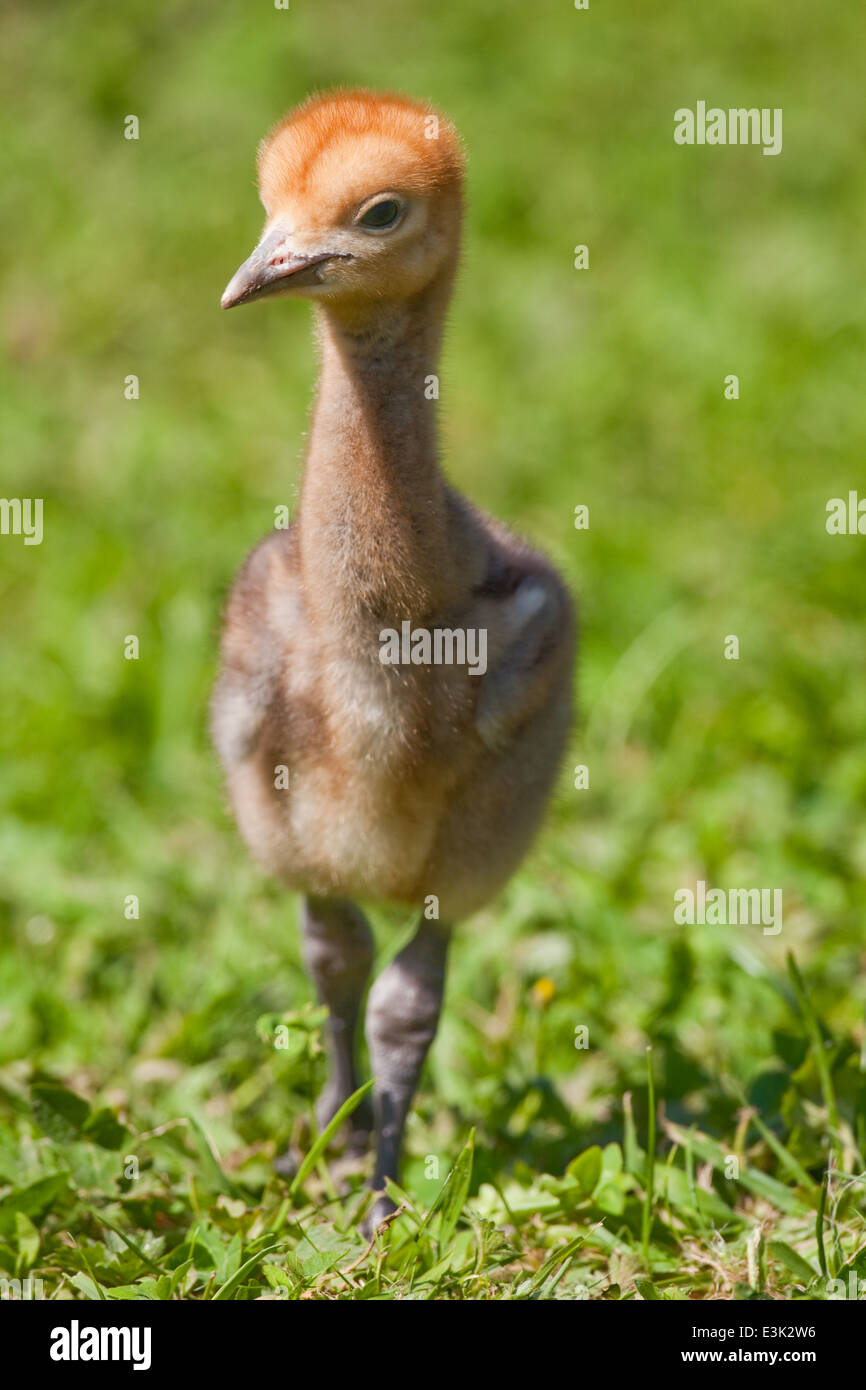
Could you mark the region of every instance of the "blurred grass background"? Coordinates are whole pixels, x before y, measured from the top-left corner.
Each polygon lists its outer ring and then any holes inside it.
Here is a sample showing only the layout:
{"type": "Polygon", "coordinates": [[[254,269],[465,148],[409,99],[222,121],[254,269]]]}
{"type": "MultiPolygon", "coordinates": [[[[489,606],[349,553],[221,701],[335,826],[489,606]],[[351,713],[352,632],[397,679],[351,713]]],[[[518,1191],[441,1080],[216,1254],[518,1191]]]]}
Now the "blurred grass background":
{"type": "MultiPolygon", "coordinates": [[[[587,1143],[620,1135],[624,1091],[643,1093],[649,1039],[667,1114],[722,1136],[735,1127],[737,1106],[720,1079],[732,1075],[808,1166],[824,1162],[827,1138],[808,1106],[821,1100],[783,961],[794,950],[826,1028],[846,1121],[861,1147],[866,1136],[863,1075],[866,668],[862,538],[826,535],[825,502],[864,484],[863,94],[854,52],[863,32],[860,7],[744,0],[666,6],[460,3],[260,3],[130,0],[124,5],[10,2],[0,19],[6,98],[0,124],[3,183],[3,495],[46,499],[43,545],[2,537],[0,1057],[12,1095],[35,1066],[117,1106],[143,1126],[200,1113],[221,1152],[257,1172],[307,1109],[321,1071],[277,1075],[254,1028],[259,1014],[297,1008],[311,994],[298,957],[294,901],[250,867],[228,815],[205,724],[221,604],[241,559],[295,494],[315,365],[306,310],[280,303],[222,315],[218,295],[260,231],[253,152],[271,122],[312,90],[340,83],[397,89],[432,100],[455,118],[469,149],[467,244],[443,362],[442,423],[446,469],[459,488],[547,549],[565,573],[581,607],[580,718],[545,834],[504,897],[459,932],[445,1016],[411,1134],[406,1187],[428,1201],[422,1154],[453,1156],[469,1122],[480,1124],[475,1182],[527,1166],[556,1172],[587,1143]],[[674,145],[673,111],[697,103],[784,108],[784,153],[674,145]],[[696,881],[784,890],[784,931],[673,926],[673,892],[696,881]],[[590,789],[573,790],[574,764],[589,765],[590,789]],[[140,637],[140,660],[123,660],[125,635],[140,637]],[[589,245],[590,269],[573,269],[575,244],[589,245]],[[726,374],[740,376],[740,400],[724,400],[726,374]],[[576,504],[589,505],[590,530],[573,529],[576,504]],[[739,636],[740,661],[723,660],[726,635],[739,636]],[[122,138],[126,115],[140,117],[140,140],[122,138]],[[140,377],[140,400],[124,399],[126,375],[140,377]],[[139,895],[140,919],[123,917],[127,894],[139,895]],[[572,1046],[578,1024],[589,1026],[590,1050],[572,1046]]],[[[12,1101],[0,1182],[20,1179],[20,1115],[12,1101]]]]}

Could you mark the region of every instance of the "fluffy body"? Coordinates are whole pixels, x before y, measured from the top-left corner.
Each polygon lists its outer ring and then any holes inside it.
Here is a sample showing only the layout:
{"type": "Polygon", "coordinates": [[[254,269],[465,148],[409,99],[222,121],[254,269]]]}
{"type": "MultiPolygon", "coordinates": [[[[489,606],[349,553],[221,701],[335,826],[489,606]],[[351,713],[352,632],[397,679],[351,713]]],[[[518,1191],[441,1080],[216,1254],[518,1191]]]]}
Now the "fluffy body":
{"type": "Polygon", "coordinates": [[[213,703],[213,727],[240,830],[259,863],[294,887],[308,892],[420,907],[433,894],[446,920],[470,914],[494,896],[522,858],[538,824],[562,751],[569,723],[573,628],[569,595],[546,560],[449,488],[438,469],[434,402],[423,389],[436,361],[459,242],[462,164],[456,133],[439,117],[437,139],[424,137],[430,108],[403,99],[358,93],[313,101],[276,127],[259,152],[259,172],[264,208],[291,228],[292,249],[354,248],[343,214],[381,186],[434,203],[414,242],[396,247],[373,241],[375,284],[360,259],[340,263],[339,292],[316,286],[307,294],[320,300],[319,341],[322,363],[298,517],[290,531],[275,531],[249,556],[232,593],[225,617],[220,678],[213,703]],[[417,628],[486,628],[488,672],[481,678],[458,666],[388,666],[379,662],[380,632],[407,619],[417,628]],[[288,768],[288,788],[275,788],[278,767],[288,768]]]}

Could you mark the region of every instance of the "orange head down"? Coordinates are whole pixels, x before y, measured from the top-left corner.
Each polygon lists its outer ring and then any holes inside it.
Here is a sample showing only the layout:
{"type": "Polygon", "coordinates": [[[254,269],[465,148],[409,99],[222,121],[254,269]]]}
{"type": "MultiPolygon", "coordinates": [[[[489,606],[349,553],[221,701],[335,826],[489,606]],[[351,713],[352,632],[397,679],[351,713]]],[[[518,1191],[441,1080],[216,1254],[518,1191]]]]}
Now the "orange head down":
{"type": "Polygon", "coordinates": [[[364,301],[392,302],[408,299],[454,269],[458,250],[462,202],[463,156],[454,126],[425,104],[399,96],[358,90],[315,96],[284,118],[261,144],[258,157],[259,192],[267,217],[261,241],[225,289],[221,303],[225,309],[269,295],[297,293],[351,311],[364,301]]]}

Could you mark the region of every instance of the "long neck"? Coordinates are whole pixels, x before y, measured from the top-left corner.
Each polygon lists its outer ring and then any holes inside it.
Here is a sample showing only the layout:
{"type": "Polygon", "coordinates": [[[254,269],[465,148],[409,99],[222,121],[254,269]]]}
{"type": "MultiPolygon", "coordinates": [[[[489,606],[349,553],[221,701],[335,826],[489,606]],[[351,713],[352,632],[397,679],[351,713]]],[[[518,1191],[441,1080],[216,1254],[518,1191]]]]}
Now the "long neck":
{"type": "Polygon", "coordinates": [[[375,316],[351,320],[321,310],[318,324],[322,363],[300,504],[301,563],[307,601],[316,615],[338,626],[354,623],[360,610],[387,625],[429,613],[446,601],[453,579],[446,509],[446,487],[438,465],[435,419],[437,389],[429,379],[436,373],[443,321],[450,283],[436,283],[414,301],[376,310],[375,316]]]}

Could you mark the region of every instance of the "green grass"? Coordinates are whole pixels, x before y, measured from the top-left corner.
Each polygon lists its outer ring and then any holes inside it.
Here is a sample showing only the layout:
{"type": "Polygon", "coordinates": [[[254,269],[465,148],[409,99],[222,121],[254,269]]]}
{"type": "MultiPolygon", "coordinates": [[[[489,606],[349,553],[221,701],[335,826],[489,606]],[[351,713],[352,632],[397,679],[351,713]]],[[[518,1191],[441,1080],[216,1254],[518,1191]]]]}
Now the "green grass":
{"type": "MultiPolygon", "coordinates": [[[[860,7],[760,0],[608,6],[372,3],[357,12],[331,0],[276,11],[266,3],[18,4],[0,18],[7,101],[2,122],[4,496],[45,498],[44,544],[3,536],[0,659],[0,1265],[8,1277],[32,1275],[50,1297],[611,1298],[826,1297],[827,1279],[866,1274],[866,1035],[863,1024],[866,803],[863,538],[826,535],[826,501],[865,490],[861,246],[864,110],[855,52],[860,7]],[[443,363],[443,437],[449,475],[474,498],[546,547],[581,603],[580,717],[543,838],[502,898],[458,931],[441,1028],[409,1128],[403,1214],[377,1252],[358,1235],[362,1175],[343,1189],[321,1159],[293,1187],[270,1167],[282,1146],[310,1153],[312,1102],[322,1082],[321,1021],[299,958],[294,901],[250,867],[229,817],[205,726],[221,602],[240,559],[295,495],[314,361],[302,308],[269,304],[221,317],[218,295],[261,227],[252,179],[254,145],[277,115],[311,89],[338,81],[398,87],[438,102],[456,118],[471,152],[467,250],[443,363]],[[673,110],[697,101],[784,108],[784,153],[674,146],[673,110]],[[701,878],[717,886],[782,888],[784,929],[674,925],[673,892],[701,878]],[[649,1155],[647,1046],[652,1046],[658,1141],[649,1155]],[[590,245],[590,270],[571,268],[576,243],[590,245]],[[140,141],[121,138],[128,113],[141,117],[140,141]],[[590,506],[590,530],[573,529],[576,504],[590,506]],[[127,374],[140,376],[140,400],[123,399],[127,374]],[[740,400],[722,396],[729,372],[740,375],[740,400]],[[573,789],[575,764],[589,766],[589,789],[573,789]],[[126,635],[139,636],[139,660],[123,660],[126,635]],[[727,635],[739,636],[739,661],[722,657],[727,635]]],[[[374,919],[383,953],[408,923],[379,913],[374,919]]]]}

